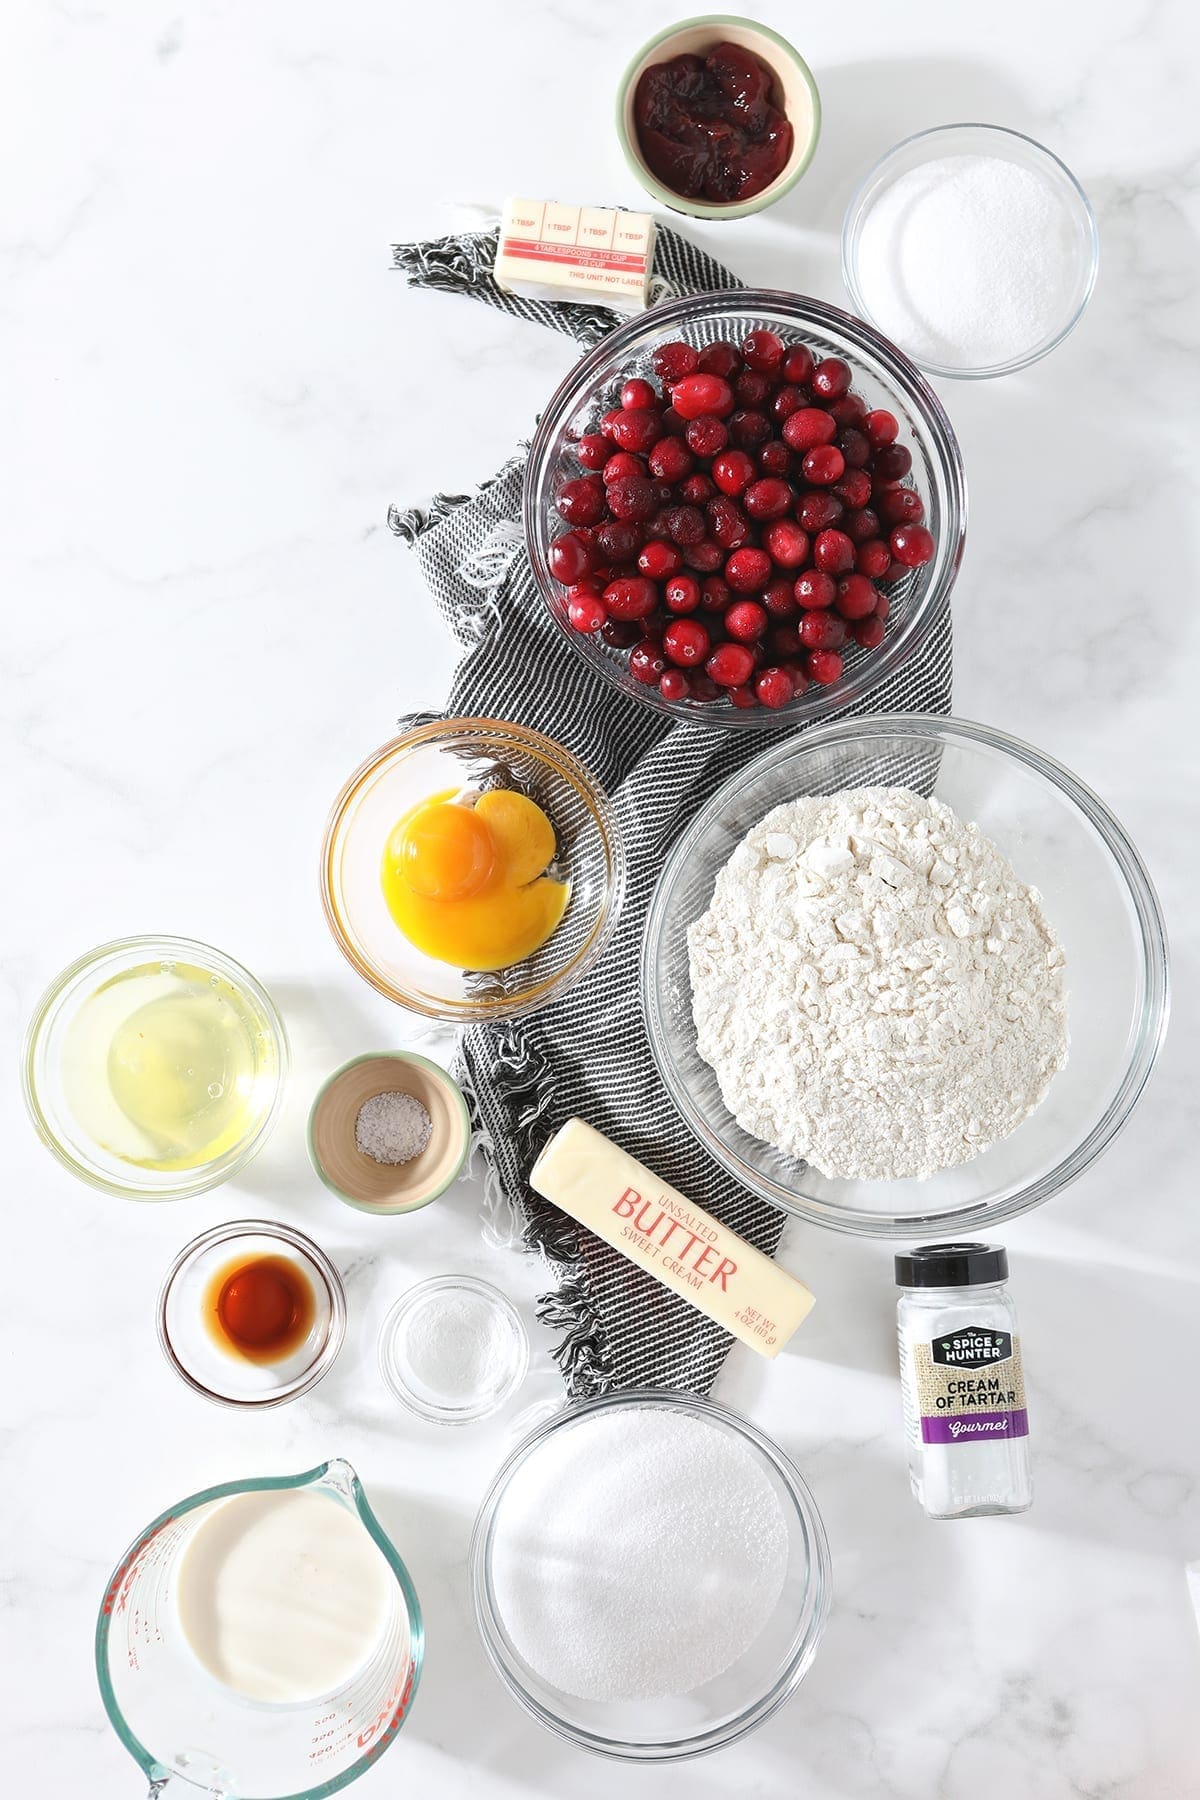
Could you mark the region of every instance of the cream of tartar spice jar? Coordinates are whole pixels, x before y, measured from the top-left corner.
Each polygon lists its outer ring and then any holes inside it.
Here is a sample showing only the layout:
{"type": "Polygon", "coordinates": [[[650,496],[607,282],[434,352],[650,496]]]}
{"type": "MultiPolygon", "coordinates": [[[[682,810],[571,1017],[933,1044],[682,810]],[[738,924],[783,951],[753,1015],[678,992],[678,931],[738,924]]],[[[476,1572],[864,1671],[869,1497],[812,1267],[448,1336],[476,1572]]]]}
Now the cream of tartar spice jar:
{"type": "Polygon", "coordinates": [[[1031,1506],[1032,1488],[1025,1389],[1016,1314],[1007,1292],[1008,1260],[1003,1247],[970,1242],[923,1246],[895,1257],[895,1279],[902,1292],[898,1305],[899,1350],[911,1488],[928,1516],[941,1519],[1019,1513],[1031,1506]]]}

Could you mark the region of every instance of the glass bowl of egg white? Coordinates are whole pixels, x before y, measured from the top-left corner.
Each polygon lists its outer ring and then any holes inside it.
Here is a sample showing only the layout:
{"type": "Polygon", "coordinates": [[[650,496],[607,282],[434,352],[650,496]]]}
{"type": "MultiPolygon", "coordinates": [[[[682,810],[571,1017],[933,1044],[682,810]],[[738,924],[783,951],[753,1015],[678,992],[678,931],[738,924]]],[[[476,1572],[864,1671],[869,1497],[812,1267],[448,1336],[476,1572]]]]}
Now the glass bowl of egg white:
{"type": "Polygon", "coordinates": [[[290,1054],[283,1023],[268,993],[246,969],[211,946],[181,938],[146,934],[106,944],[79,958],[52,983],[34,1009],[25,1040],[23,1083],[27,1108],[40,1137],[62,1164],[81,1180],[118,1197],[140,1200],[173,1200],[205,1191],[232,1177],[258,1153],[275,1125],[282,1103],[290,1054]]]}
{"type": "Polygon", "coordinates": [[[840,721],[767,749],[713,796],[677,841],[659,880],[645,926],[642,977],[650,1044],[669,1093],[705,1150],[748,1188],[784,1211],[843,1232],[882,1237],[983,1231],[1045,1202],[1090,1168],[1129,1119],[1149,1079],[1167,1029],[1168,953],[1163,916],[1146,867],[1120,823],[1082,781],[1033,747],[982,724],[918,714],[840,721]]]}
{"type": "Polygon", "coordinates": [[[532,729],[488,718],[465,717],[423,724],[382,746],[349,779],[332,807],[322,848],[321,879],[325,914],[336,943],[356,971],[385,997],[418,1014],[459,1024],[523,1016],[557,998],[584,978],[612,936],[623,898],[626,859],[611,802],[572,752],[532,729]]]}

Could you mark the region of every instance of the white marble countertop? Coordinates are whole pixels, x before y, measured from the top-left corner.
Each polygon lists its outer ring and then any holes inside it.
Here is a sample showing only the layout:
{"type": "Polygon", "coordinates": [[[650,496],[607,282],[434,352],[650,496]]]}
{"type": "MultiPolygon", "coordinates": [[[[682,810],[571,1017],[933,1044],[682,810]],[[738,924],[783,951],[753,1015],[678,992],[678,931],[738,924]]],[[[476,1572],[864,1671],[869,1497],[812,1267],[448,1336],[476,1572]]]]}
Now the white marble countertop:
{"type": "MultiPolygon", "coordinates": [[[[763,10],[809,57],[824,95],[826,131],[811,172],[774,213],[694,233],[744,277],[842,300],[835,236],[851,186],[879,151],[918,127],[969,116],[1032,130],[1075,167],[1099,212],[1103,272],[1088,318],[1059,354],[1017,379],[942,389],[962,441],[973,499],[967,557],[957,591],[957,711],[1030,738],[1099,789],[1132,833],[1159,884],[1173,937],[1176,1023],[1163,1063],[1133,1123],[1099,1167],[1047,1209],[1006,1229],[1032,1385],[1037,1502],[1021,1520],[927,1524],[906,1490],[891,1328],[890,1248],[793,1228],[783,1253],[822,1299],[796,1350],[770,1369],[736,1351],[717,1391],[781,1439],[811,1480],[833,1543],[837,1604],[816,1664],[795,1701],[743,1746],[686,1768],[621,1771],[546,1737],[507,1699],[475,1643],[462,1568],[473,1508],[514,1420],[454,1434],[401,1417],[374,1369],[373,1334],[394,1294],[421,1274],[459,1267],[490,1275],[530,1302],[537,1271],[480,1241],[474,1187],[393,1229],[337,1206],[307,1168],[301,1123],[318,1078],[360,1048],[416,1042],[415,1024],[360,984],[334,951],[316,901],[315,846],[332,793],[405,708],[438,703],[452,660],[412,560],[385,528],[387,502],[466,488],[500,463],[573,355],[567,341],[447,297],[410,294],[389,268],[390,241],[455,228],[514,191],[637,205],[612,133],[609,95],[632,48],[683,8],[466,0],[455,11],[360,0],[267,7],[31,0],[9,8],[0,78],[1,513],[5,910],[4,1027],[14,1040],[48,978],[93,943],[157,928],[218,943],[261,975],[285,1010],[296,1059],[287,1116],[245,1178],[183,1205],[136,1208],[78,1186],[39,1148],[8,1084],[3,1435],[4,1791],[121,1800],[142,1784],[98,1703],[90,1639],[104,1579],[135,1530],[173,1500],[217,1480],[350,1458],[408,1559],[429,1618],[425,1683],[401,1742],[355,1792],[444,1796],[805,1796],[807,1800],[1183,1800],[1200,1794],[1200,1643],[1183,1572],[1200,1554],[1200,1438],[1194,1394],[1200,1231],[1190,1118],[1197,1119],[1197,416],[1197,43],[1189,1],[1015,0],[998,10],[936,5],[763,10]],[[209,1224],[248,1214],[287,1217],[315,1235],[345,1270],[353,1318],[340,1364],[309,1398],[254,1421],[207,1405],[173,1377],[154,1342],[154,1295],[176,1249],[209,1224]]],[[[523,1407],[546,1404],[556,1382],[541,1333],[523,1407]]]]}

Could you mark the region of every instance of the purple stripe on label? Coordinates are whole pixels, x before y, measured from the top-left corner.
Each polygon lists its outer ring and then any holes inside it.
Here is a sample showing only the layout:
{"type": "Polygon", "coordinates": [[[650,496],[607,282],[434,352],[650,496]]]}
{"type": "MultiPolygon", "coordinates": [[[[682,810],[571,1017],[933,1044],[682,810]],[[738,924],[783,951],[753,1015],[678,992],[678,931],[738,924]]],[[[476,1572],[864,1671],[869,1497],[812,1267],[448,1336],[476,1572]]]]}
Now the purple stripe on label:
{"type": "Polygon", "coordinates": [[[925,1443],[944,1444],[1004,1438],[1014,1438],[1028,1435],[1028,1417],[1025,1408],[1006,1411],[960,1415],[923,1416],[921,1421],[922,1439],[925,1443]]]}

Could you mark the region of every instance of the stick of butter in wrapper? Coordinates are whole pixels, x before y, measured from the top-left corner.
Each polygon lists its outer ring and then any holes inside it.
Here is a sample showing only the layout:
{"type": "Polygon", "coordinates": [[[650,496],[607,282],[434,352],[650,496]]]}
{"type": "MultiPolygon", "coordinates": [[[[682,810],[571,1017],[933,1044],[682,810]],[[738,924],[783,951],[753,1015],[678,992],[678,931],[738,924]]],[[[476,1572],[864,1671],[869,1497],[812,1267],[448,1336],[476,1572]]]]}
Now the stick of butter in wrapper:
{"type": "Polygon", "coordinates": [[[766,1359],[776,1357],[811,1310],[815,1298],[804,1285],[585,1122],[575,1117],[564,1124],[542,1151],[528,1178],[533,1189],[614,1247],[766,1359]]]}
{"type": "Polygon", "coordinates": [[[502,290],[532,299],[603,305],[631,314],[647,307],[656,227],[651,215],[512,197],[504,203],[493,275],[502,290]]]}

